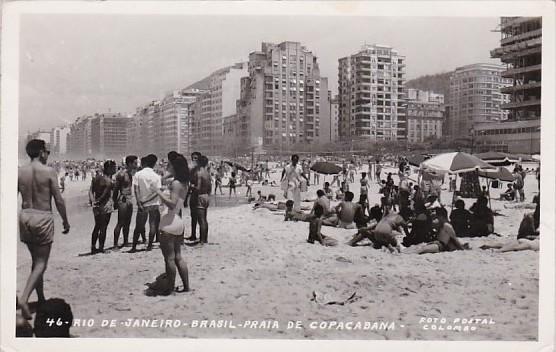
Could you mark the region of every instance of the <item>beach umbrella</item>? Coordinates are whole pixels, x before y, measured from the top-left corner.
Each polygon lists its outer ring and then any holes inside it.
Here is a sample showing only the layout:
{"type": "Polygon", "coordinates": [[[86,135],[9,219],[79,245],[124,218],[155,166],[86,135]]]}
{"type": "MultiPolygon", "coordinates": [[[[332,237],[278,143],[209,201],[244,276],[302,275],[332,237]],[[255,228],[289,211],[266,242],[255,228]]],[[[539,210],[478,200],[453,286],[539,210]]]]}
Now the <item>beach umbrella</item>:
{"type": "Polygon", "coordinates": [[[473,171],[497,170],[497,168],[470,154],[462,152],[454,152],[450,153],[446,153],[438,155],[422,162],[421,167],[423,168],[440,171],[445,171],[454,174],[473,171]]]}
{"type": "Polygon", "coordinates": [[[509,165],[515,161],[512,156],[506,153],[498,152],[488,152],[484,153],[480,153],[476,154],[473,155],[484,161],[491,164],[496,166],[509,165]]]}
{"type": "MultiPolygon", "coordinates": [[[[458,173],[462,173],[476,171],[489,171],[487,170],[497,171],[497,168],[470,154],[462,152],[452,152],[450,153],[444,153],[433,157],[421,163],[421,168],[438,171],[444,171],[452,174],[456,174],[456,181],[458,173]]],[[[454,190],[452,200],[452,208],[455,198],[456,192],[454,190]]]]}
{"type": "Polygon", "coordinates": [[[341,167],[329,162],[317,162],[312,165],[310,169],[315,172],[322,174],[328,175],[332,174],[336,174],[341,173],[342,169],[341,167]]]}
{"type": "Polygon", "coordinates": [[[427,158],[427,157],[423,155],[412,155],[408,157],[407,156],[407,160],[410,165],[417,167],[419,167],[422,162],[428,159],[427,158]]]}
{"type": "Polygon", "coordinates": [[[514,178],[512,174],[507,168],[503,167],[499,167],[498,170],[491,170],[479,171],[478,174],[480,177],[507,182],[512,182],[514,178]]]}

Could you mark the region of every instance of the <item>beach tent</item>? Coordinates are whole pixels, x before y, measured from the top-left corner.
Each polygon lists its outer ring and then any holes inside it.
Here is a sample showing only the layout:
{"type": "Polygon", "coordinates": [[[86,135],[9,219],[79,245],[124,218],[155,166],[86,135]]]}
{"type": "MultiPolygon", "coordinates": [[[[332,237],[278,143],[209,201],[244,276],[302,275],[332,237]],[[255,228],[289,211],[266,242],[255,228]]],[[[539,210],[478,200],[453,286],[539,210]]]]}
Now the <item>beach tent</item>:
{"type": "MultiPolygon", "coordinates": [[[[437,155],[421,163],[421,169],[433,170],[439,172],[443,171],[451,174],[455,174],[457,179],[457,175],[461,173],[475,171],[497,171],[498,168],[489,164],[473,155],[462,152],[452,152],[437,155]]],[[[454,190],[452,200],[452,207],[455,197],[455,192],[454,190]]]]}

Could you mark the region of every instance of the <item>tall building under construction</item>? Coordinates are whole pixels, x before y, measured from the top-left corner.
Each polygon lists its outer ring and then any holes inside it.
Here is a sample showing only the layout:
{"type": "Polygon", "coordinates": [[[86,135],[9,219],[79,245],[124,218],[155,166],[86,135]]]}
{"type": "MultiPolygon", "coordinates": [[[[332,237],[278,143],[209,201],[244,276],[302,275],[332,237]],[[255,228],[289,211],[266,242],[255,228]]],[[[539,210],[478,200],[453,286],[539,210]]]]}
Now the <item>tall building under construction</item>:
{"type": "Polygon", "coordinates": [[[501,46],[491,51],[491,57],[500,59],[507,66],[501,76],[512,80],[512,85],[502,88],[501,92],[510,95],[509,102],[500,106],[509,112],[507,122],[482,126],[479,132],[478,144],[481,150],[494,150],[521,153],[536,153],[540,152],[541,97],[542,17],[501,17],[499,29],[501,34],[501,46]]]}

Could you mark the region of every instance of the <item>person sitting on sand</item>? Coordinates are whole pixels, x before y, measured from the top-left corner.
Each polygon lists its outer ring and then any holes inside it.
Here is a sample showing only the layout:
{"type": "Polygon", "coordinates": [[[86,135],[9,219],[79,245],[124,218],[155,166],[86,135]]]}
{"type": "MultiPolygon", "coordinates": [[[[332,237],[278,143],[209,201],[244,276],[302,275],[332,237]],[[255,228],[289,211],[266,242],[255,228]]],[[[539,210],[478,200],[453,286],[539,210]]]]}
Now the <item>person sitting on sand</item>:
{"type": "Polygon", "coordinates": [[[328,217],[331,211],[330,210],[330,201],[326,196],[324,192],[324,191],[319,189],[318,191],[317,189],[317,200],[315,200],[312,212],[313,213],[317,206],[321,206],[323,209],[323,214],[321,214],[325,217],[328,217]]]}
{"type": "Polygon", "coordinates": [[[321,232],[322,225],[322,221],[321,217],[322,217],[324,211],[322,207],[317,204],[314,209],[313,213],[310,217],[309,222],[309,234],[307,242],[312,244],[316,241],[320,243],[321,245],[326,246],[333,246],[337,245],[337,241],[327,236],[324,236],[321,232]]]}
{"type": "Polygon", "coordinates": [[[510,183],[508,183],[506,191],[500,195],[500,200],[504,200],[511,201],[515,200],[515,190],[513,189],[513,185],[510,183]]]}
{"type": "Polygon", "coordinates": [[[471,213],[472,211],[470,234],[470,237],[476,237],[487,236],[494,232],[493,225],[494,220],[492,211],[488,206],[488,199],[482,195],[473,205],[470,209],[471,213]]]}
{"type": "Polygon", "coordinates": [[[472,215],[469,211],[465,209],[465,204],[462,199],[458,199],[454,204],[455,208],[450,215],[450,222],[453,227],[457,237],[466,237],[469,235],[471,224],[472,215]]]}
{"type": "Polygon", "coordinates": [[[410,233],[403,238],[402,244],[406,247],[422,243],[425,243],[430,240],[431,235],[433,231],[432,226],[432,217],[429,211],[425,207],[422,203],[417,203],[415,210],[415,216],[412,221],[412,225],[410,233]]]}
{"type": "Polygon", "coordinates": [[[396,236],[401,234],[402,229],[406,236],[409,232],[405,221],[398,213],[391,213],[387,216],[383,217],[373,230],[373,234],[372,239],[374,248],[379,249],[383,246],[387,247],[393,253],[395,247],[399,254],[401,251],[400,246],[396,238],[396,236]]]}
{"type": "Polygon", "coordinates": [[[263,193],[259,190],[258,189],[257,194],[256,202],[263,202],[267,200],[267,197],[261,194],[263,193]]]}
{"type": "Polygon", "coordinates": [[[292,200],[287,200],[286,203],[285,216],[284,221],[309,221],[310,215],[304,213],[300,211],[295,211],[294,208],[294,201],[292,200]]]}
{"type": "Polygon", "coordinates": [[[447,211],[442,208],[437,211],[437,223],[438,233],[437,240],[430,243],[425,246],[418,251],[418,254],[437,253],[446,251],[450,251],[468,249],[468,245],[463,245],[458,239],[453,228],[448,221],[447,216],[447,211]]]}
{"type": "Polygon", "coordinates": [[[332,200],[333,198],[333,191],[330,187],[330,183],[329,182],[325,182],[324,184],[324,188],[323,190],[326,196],[329,200],[332,200]]]}
{"type": "Polygon", "coordinates": [[[535,228],[534,213],[528,213],[524,214],[523,218],[520,224],[518,232],[517,239],[525,238],[530,240],[534,240],[538,238],[539,234],[538,230],[535,228]]]}
{"type": "Polygon", "coordinates": [[[345,182],[342,182],[342,186],[336,190],[335,195],[335,199],[338,200],[343,200],[345,196],[344,187],[345,182]]]}
{"type": "Polygon", "coordinates": [[[354,195],[352,192],[348,191],[345,194],[344,200],[338,205],[335,208],[336,212],[338,215],[338,222],[337,227],[347,229],[352,229],[356,228],[354,221],[355,216],[357,212],[361,207],[359,204],[352,202],[354,195]]]}
{"type": "Polygon", "coordinates": [[[383,213],[380,205],[375,203],[374,206],[369,209],[369,221],[373,220],[374,219],[377,223],[382,219],[383,215],[383,213]]]}

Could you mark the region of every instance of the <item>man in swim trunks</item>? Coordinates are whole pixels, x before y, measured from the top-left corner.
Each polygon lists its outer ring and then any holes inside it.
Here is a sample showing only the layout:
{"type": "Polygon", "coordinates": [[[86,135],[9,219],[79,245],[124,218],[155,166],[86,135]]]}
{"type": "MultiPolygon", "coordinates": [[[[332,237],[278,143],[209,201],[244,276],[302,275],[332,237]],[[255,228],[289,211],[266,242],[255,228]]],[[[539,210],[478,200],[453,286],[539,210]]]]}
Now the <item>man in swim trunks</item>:
{"type": "Polygon", "coordinates": [[[355,215],[361,207],[361,205],[357,203],[353,203],[354,194],[348,190],[345,194],[344,200],[335,208],[338,215],[338,222],[337,226],[340,228],[349,229],[355,229],[356,227],[354,221],[355,215]]]}
{"type": "Polygon", "coordinates": [[[209,206],[209,202],[211,190],[211,180],[210,175],[207,169],[208,158],[202,154],[199,158],[199,167],[197,171],[197,178],[193,193],[196,194],[197,200],[197,217],[200,229],[200,242],[206,244],[208,241],[208,230],[207,211],[209,206]]]}
{"type": "Polygon", "coordinates": [[[185,240],[197,242],[197,237],[196,232],[198,221],[198,199],[196,191],[194,189],[197,182],[197,175],[199,167],[199,159],[201,156],[201,152],[192,152],[191,156],[190,183],[189,191],[187,196],[189,204],[191,220],[191,232],[190,236],[185,240]]]}
{"type": "Polygon", "coordinates": [[[113,209],[112,196],[112,189],[113,187],[111,177],[116,171],[116,165],[114,161],[109,160],[104,163],[103,170],[103,174],[94,177],[91,183],[89,194],[90,203],[92,204],[93,208],[94,219],[95,225],[91,235],[91,254],[94,254],[98,252],[104,252],[104,246],[106,237],[106,233],[113,209]],[[98,250],[96,246],[97,239],[99,243],[98,250]]]}
{"type": "Polygon", "coordinates": [[[133,214],[132,193],[132,182],[133,176],[138,167],[137,161],[138,157],[134,155],[130,155],[125,158],[126,169],[117,173],[115,179],[115,184],[113,192],[113,201],[118,211],[118,221],[114,231],[114,249],[118,248],[118,243],[121,229],[123,229],[123,237],[124,241],[122,247],[125,247],[129,245],[128,239],[131,220],[133,214]]]}
{"type": "Polygon", "coordinates": [[[32,260],[32,270],[25,287],[18,301],[21,308],[23,317],[29,321],[32,317],[28,305],[29,297],[32,291],[36,290],[39,303],[45,302],[43,282],[43,275],[46,269],[49,257],[54,234],[54,222],[51,204],[52,197],[63,222],[63,234],[68,233],[70,228],[67,218],[65,204],[58,187],[57,172],[46,165],[49,154],[44,140],[33,139],[26,145],[26,151],[32,161],[28,164],[19,168],[18,173],[18,192],[22,197],[22,209],[19,215],[19,226],[20,238],[28,247],[32,260]]]}
{"type": "Polygon", "coordinates": [[[437,240],[430,243],[426,246],[419,250],[418,254],[437,253],[447,251],[461,250],[465,249],[457,237],[453,228],[448,221],[447,215],[447,211],[441,208],[437,212],[437,216],[438,220],[437,224],[438,232],[437,240]]]}

